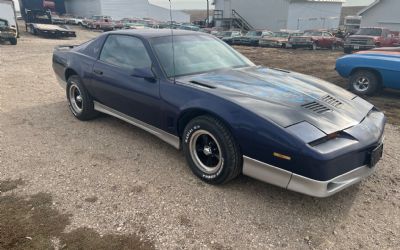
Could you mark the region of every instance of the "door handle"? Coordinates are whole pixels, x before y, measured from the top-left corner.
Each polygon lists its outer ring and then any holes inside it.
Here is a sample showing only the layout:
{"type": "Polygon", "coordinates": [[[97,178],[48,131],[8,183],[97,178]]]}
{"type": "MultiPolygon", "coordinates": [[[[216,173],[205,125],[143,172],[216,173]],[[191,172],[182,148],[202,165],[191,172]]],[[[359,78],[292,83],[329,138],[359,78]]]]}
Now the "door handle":
{"type": "Polygon", "coordinates": [[[103,71],[99,70],[93,70],[94,73],[98,75],[103,75],[103,71]]]}

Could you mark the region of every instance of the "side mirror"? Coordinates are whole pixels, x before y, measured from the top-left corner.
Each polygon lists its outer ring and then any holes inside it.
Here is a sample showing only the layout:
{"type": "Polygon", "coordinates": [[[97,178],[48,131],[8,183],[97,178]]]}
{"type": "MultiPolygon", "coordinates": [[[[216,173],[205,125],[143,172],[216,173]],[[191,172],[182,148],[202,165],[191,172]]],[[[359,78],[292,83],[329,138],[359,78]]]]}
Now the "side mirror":
{"type": "Polygon", "coordinates": [[[155,82],[156,80],[156,79],[155,75],[150,67],[145,67],[147,68],[135,68],[132,72],[131,76],[139,78],[142,78],[150,82],[155,82]]]}

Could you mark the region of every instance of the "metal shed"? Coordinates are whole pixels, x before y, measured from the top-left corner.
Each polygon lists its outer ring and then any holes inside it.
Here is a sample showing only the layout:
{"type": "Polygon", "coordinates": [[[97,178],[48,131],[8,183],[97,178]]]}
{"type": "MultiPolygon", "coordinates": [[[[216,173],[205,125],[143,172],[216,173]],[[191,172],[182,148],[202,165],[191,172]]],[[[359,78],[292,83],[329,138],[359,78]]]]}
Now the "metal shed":
{"type": "Polygon", "coordinates": [[[400,0],[377,0],[369,6],[362,10],[358,14],[362,16],[361,23],[361,27],[384,27],[389,29],[393,31],[400,31],[400,0]]]}
{"type": "Polygon", "coordinates": [[[227,28],[235,27],[249,29],[268,29],[273,31],[277,31],[283,29],[297,30],[316,29],[324,29],[338,28],[340,20],[341,10],[344,0],[254,0],[250,1],[236,0],[215,0],[215,14],[214,19],[216,22],[216,26],[227,28]]]}
{"type": "MultiPolygon", "coordinates": [[[[148,0],[65,0],[66,11],[71,14],[84,17],[90,17],[94,15],[101,15],[110,16],[114,19],[131,18],[131,17],[142,18],[152,18],[161,21],[169,21],[170,19],[169,10],[161,7],[150,4],[148,0]]],[[[180,11],[173,11],[173,20],[179,22],[190,22],[190,15],[187,14],[180,11]]]]}

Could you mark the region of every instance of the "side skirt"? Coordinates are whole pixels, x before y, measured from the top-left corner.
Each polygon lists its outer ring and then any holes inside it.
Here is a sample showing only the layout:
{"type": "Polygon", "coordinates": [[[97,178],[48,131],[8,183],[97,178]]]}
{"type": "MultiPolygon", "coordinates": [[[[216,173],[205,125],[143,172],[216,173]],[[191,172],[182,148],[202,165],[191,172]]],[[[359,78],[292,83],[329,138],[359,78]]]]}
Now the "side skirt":
{"type": "Polygon", "coordinates": [[[144,130],[156,136],[174,147],[179,150],[181,145],[179,137],[176,136],[168,133],[160,129],[148,124],[141,121],[137,119],[124,114],[120,112],[109,107],[94,101],[94,109],[99,112],[107,114],[117,118],[131,124],[144,130]]]}

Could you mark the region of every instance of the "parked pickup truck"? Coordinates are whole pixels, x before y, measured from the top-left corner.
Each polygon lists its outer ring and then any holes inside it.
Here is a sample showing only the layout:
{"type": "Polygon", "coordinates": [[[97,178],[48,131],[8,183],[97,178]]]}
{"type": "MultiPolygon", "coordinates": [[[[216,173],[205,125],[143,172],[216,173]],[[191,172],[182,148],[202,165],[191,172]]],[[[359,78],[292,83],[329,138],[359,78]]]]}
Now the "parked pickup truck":
{"type": "Polygon", "coordinates": [[[395,47],[400,46],[400,39],[398,35],[388,29],[384,28],[374,27],[376,28],[360,28],[355,34],[350,36],[345,40],[344,47],[344,52],[349,54],[353,52],[353,51],[364,50],[372,49],[378,47],[395,47]]]}
{"type": "Polygon", "coordinates": [[[357,53],[339,58],[336,63],[336,70],[341,76],[349,79],[349,89],[359,95],[371,95],[375,94],[384,88],[396,89],[400,90],[400,83],[398,80],[400,76],[400,47],[396,48],[378,48],[366,51],[361,51],[357,53]]]}
{"type": "Polygon", "coordinates": [[[7,20],[0,18],[0,41],[9,41],[11,45],[16,45],[17,43],[17,30],[15,27],[11,27],[8,22],[7,20]]]}
{"type": "Polygon", "coordinates": [[[343,40],[334,36],[330,33],[326,31],[312,30],[308,31],[305,31],[303,35],[301,36],[296,36],[290,37],[289,41],[290,45],[293,49],[300,48],[309,48],[313,50],[317,50],[319,48],[326,48],[334,50],[338,47],[342,46],[343,44],[343,40]]]}
{"type": "Polygon", "coordinates": [[[0,0],[0,41],[9,41],[11,45],[16,45],[17,43],[18,31],[18,27],[16,22],[16,18],[15,7],[13,1],[7,0],[0,0]]]}
{"type": "Polygon", "coordinates": [[[111,17],[107,16],[92,16],[92,18],[88,20],[86,20],[86,26],[90,29],[95,29],[99,30],[108,31],[113,30],[115,27],[115,25],[111,17]]]}

